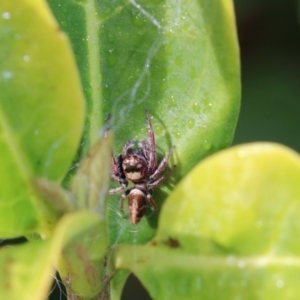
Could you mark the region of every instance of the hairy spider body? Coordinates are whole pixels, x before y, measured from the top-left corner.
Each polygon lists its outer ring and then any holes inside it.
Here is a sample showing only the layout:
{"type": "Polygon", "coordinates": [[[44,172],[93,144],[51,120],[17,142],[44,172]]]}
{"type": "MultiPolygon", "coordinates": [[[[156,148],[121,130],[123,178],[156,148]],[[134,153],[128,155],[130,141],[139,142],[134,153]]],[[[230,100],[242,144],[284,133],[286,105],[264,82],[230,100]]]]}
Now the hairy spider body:
{"type": "MultiPolygon", "coordinates": [[[[137,224],[145,214],[147,206],[147,199],[146,197],[147,193],[146,189],[142,186],[136,186],[132,189],[131,189],[128,196],[129,204],[128,206],[130,219],[133,224],[137,224]]],[[[156,209],[158,211],[157,206],[156,209]]]]}
{"type": "Polygon", "coordinates": [[[124,214],[124,200],[128,197],[129,204],[128,206],[130,219],[133,224],[137,224],[145,214],[147,205],[148,202],[157,213],[158,209],[152,198],[152,189],[160,185],[166,178],[169,172],[162,174],[166,167],[169,158],[174,147],[168,152],[158,166],[157,166],[155,138],[149,114],[146,110],[146,114],[148,133],[148,140],[137,143],[136,141],[132,140],[126,143],[123,148],[121,155],[120,154],[116,160],[112,154],[111,163],[111,178],[121,185],[117,188],[109,190],[109,194],[115,194],[125,190],[120,200],[120,209],[122,214],[124,214]],[[127,187],[129,182],[133,183],[132,187],[128,189],[127,187]]]}
{"type": "Polygon", "coordinates": [[[147,163],[143,156],[142,155],[138,155],[134,154],[136,155],[129,155],[123,158],[122,161],[122,168],[124,173],[127,180],[132,182],[134,183],[138,183],[146,179],[148,174],[147,173],[147,163]]]}

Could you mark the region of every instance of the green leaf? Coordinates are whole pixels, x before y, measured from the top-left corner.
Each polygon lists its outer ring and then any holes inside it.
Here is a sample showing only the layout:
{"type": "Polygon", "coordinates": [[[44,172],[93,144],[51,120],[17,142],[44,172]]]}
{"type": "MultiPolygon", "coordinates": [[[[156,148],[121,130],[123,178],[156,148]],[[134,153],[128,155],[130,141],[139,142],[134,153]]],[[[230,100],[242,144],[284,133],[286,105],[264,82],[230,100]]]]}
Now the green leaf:
{"type": "Polygon", "coordinates": [[[64,216],[57,227],[54,237],[54,244],[58,247],[63,244],[62,260],[58,270],[66,286],[70,299],[73,294],[79,296],[83,299],[91,299],[100,293],[103,287],[103,280],[105,275],[103,269],[105,255],[107,247],[107,238],[105,222],[99,218],[98,214],[88,211],[79,211],[74,213],[70,213],[64,216]]]}
{"type": "Polygon", "coordinates": [[[74,59],[66,35],[60,31],[48,8],[42,0],[26,0],[18,1],[1,1],[0,8],[0,84],[0,129],[1,133],[0,146],[1,151],[0,160],[1,169],[0,204],[2,215],[0,219],[0,237],[13,237],[27,234],[36,231],[46,234],[56,219],[43,204],[38,202],[33,192],[30,180],[34,177],[46,177],[55,181],[61,181],[72,161],[81,137],[84,118],[84,100],[74,59]]]}
{"type": "Polygon", "coordinates": [[[117,300],[121,299],[122,291],[126,282],[127,279],[130,274],[131,273],[127,270],[123,269],[119,269],[114,275],[111,281],[111,290],[110,294],[111,300],[117,300]]]}
{"type": "Polygon", "coordinates": [[[88,103],[88,123],[90,127],[87,140],[95,141],[99,129],[103,124],[102,111],[113,114],[113,129],[116,133],[115,148],[119,152],[126,141],[133,138],[145,138],[146,129],[144,112],[147,108],[153,117],[153,121],[161,154],[168,150],[172,143],[176,145],[181,164],[177,176],[182,176],[202,158],[219,149],[230,145],[235,127],[239,109],[240,85],[238,51],[232,4],[231,1],[192,0],[183,5],[175,1],[122,1],[70,1],[48,0],[50,5],[62,28],[70,37],[79,67],[88,103]]]}
{"type": "Polygon", "coordinates": [[[41,197],[41,200],[45,201],[48,206],[56,212],[58,216],[62,216],[65,213],[73,211],[76,209],[76,201],[73,195],[68,191],[55,182],[53,182],[44,178],[38,178],[33,180],[33,185],[35,189],[41,197]]]}
{"type": "MultiPolygon", "coordinates": [[[[161,214],[161,220],[159,229],[158,238],[169,236],[176,238],[178,234],[186,236],[188,243],[188,236],[185,232],[198,232],[204,237],[212,237],[215,242],[223,247],[230,247],[234,251],[252,255],[263,254],[269,251],[279,254],[299,253],[300,246],[289,238],[297,235],[300,225],[297,220],[297,208],[300,204],[300,196],[298,187],[300,162],[298,154],[289,149],[279,145],[264,143],[247,145],[238,146],[209,158],[191,172],[174,191],[161,214]],[[189,194],[189,187],[193,192],[189,194]],[[172,226],[169,225],[172,219],[172,226]]],[[[203,251],[202,241],[198,240],[198,242],[187,245],[190,251],[203,251]]],[[[183,239],[180,243],[183,247],[183,239]]]]}
{"type": "MultiPolygon", "coordinates": [[[[183,4],[179,1],[97,1],[48,0],[51,7],[63,30],[67,32],[71,40],[84,87],[88,105],[87,124],[83,146],[86,151],[95,140],[106,116],[112,114],[111,128],[115,134],[114,152],[117,156],[126,142],[131,139],[146,139],[145,109],[149,109],[156,137],[159,160],[174,144],[177,148],[171,159],[171,165],[176,161],[177,169],[161,189],[155,189],[153,197],[159,207],[178,181],[200,160],[210,154],[231,144],[239,110],[240,80],[238,50],[232,2],[227,0],[220,1],[214,0],[193,0],[183,4]]],[[[109,196],[108,208],[110,244],[129,243],[135,244],[147,242],[156,232],[158,215],[150,210],[137,226],[130,223],[128,216],[124,218],[120,215],[119,204],[120,195],[109,196]]],[[[117,286],[123,285],[118,281],[117,286]]]]}
{"type": "MultiPolygon", "coordinates": [[[[115,135],[114,153],[118,155],[126,142],[131,139],[146,139],[145,109],[149,110],[155,131],[159,160],[174,144],[177,148],[171,159],[171,164],[177,162],[177,169],[163,187],[154,191],[153,197],[159,207],[178,181],[201,159],[231,143],[239,110],[240,86],[238,50],[232,5],[231,1],[193,0],[183,4],[177,1],[97,1],[48,0],[51,7],[63,30],[67,32],[71,40],[79,68],[88,104],[87,123],[83,146],[86,151],[95,140],[106,116],[112,114],[111,128],[115,135]]],[[[149,210],[137,226],[130,223],[128,216],[124,218],[120,215],[119,204],[120,195],[109,196],[108,208],[110,244],[127,243],[137,244],[147,242],[155,233],[157,226],[157,214],[149,210]]]]}
{"type": "Polygon", "coordinates": [[[0,250],[0,284],[1,296],[4,299],[17,299],[32,300],[45,299],[49,292],[50,285],[55,275],[55,267],[58,267],[61,276],[67,284],[67,288],[69,293],[69,297],[75,293],[79,294],[85,299],[90,299],[99,293],[102,287],[102,269],[103,259],[106,249],[107,239],[103,225],[98,216],[92,212],[82,211],[80,212],[75,212],[64,215],[58,223],[52,239],[45,241],[34,241],[21,246],[9,247],[0,250]],[[102,234],[99,234],[99,228],[102,229],[102,234]],[[58,258],[62,255],[61,259],[58,258]]]}
{"type": "Polygon", "coordinates": [[[300,202],[299,184],[300,174],[300,156],[288,148],[275,144],[267,143],[259,143],[238,146],[209,157],[192,170],[176,188],[166,201],[160,216],[159,230],[156,236],[147,246],[119,246],[116,250],[116,267],[128,269],[135,273],[149,291],[153,299],[265,299],[296,299],[300,296],[298,280],[300,273],[300,246],[296,237],[300,235],[300,224],[299,220],[300,202]]]}
{"type": "Polygon", "coordinates": [[[70,191],[65,189],[56,183],[44,178],[37,178],[32,181],[32,185],[48,206],[55,211],[58,216],[60,216],[68,212],[80,209],[84,210],[87,209],[97,211],[100,218],[104,220],[106,216],[106,204],[105,202],[109,184],[112,136],[109,133],[106,137],[99,139],[95,145],[90,150],[87,154],[77,165],[78,168],[70,183],[70,191]]]}
{"type": "MultiPolygon", "coordinates": [[[[104,13],[105,17],[101,31],[102,64],[103,80],[102,87],[105,94],[104,110],[113,114],[113,128],[115,132],[115,153],[119,154],[125,142],[131,139],[146,139],[145,109],[149,109],[157,141],[159,160],[173,145],[177,146],[169,164],[177,163],[177,167],[170,179],[160,188],[154,191],[153,197],[159,207],[178,181],[201,159],[218,150],[230,145],[235,127],[239,108],[240,89],[239,84],[239,66],[233,14],[231,1],[207,1],[190,1],[182,5],[176,1],[142,1],[139,5],[135,2],[104,13]],[[109,58],[113,54],[116,58],[115,64],[111,64],[109,58]]],[[[136,226],[130,224],[129,218],[124,219],[120,216],[118,203],[120,196],[111,197],[110,226],[110,243],[144,243],[154,235],[157,225],[157,214],[149,209],[146,217],[136,226]]]]}
{"type": "Polygon", "coordinates": [[[80,162],[77,172],[70,182],[70,191],[65,190],[53,182],[42,178],[35,179],[33,183],[36,189],[50,207],[62,218],[55,231],[54,239],[57,245],[64,244],[61,264],[58,268],[60,275],[66,286],[69,298],[91,299],[107,291],[107,279],[108,275],[105,268],[106,262],[105,256],[107,247],[106,204],[106,197],[109,183],[111,148],[112,139],[110,133],[104,138],[100,139],[80,162]],[[96,214],[84,211],[84,210],[95,211],[96,214]]]}
{"type": "Polygon", "coordinates": [[[0,250],[0,269],[2,270],[0,274],[0,284],[1,298],[9,300],[19,299],[28,300],[38,300],[42,299],[41,295],[46,296],[50,288],[50,285],[55,275],[55,271],[53,265],[53,257],[51,253],[50,241],[37,241],[14,247],[9,246],[0,250]]]}
{"type": "Polygon", "coordinates": [[[105,287],[107,290],[107,279],[108,275],[105,268],[106,260],[105,255],[107,247],[106,204],[106,198],[109,182],[111,147],[112,139],[110,133],[104,138],[100,139],[80,162],[76,173],[70,183],[70,191],[65,190],[53,182],[42,178],[34,180],[34,186],[49,206],[62,218],[55,231],[54,238],[58,247],[62,242],[64,246],[62,257],[62,262],[58,268],[60,275],[66,286],[70,298],[91,299],[99,295],[100,291],[104,293],[105,287]],[[84,210],[94,211],[97,213],[87,212],[84,210]]]}
{"type": "Polygon", "coordinates": [[[70,190],[77,200],[77,207],[80,209],[89,209],[96,210],[101,218],[102,219],[106,219],[106,206],[105,201],[108,190],[110,178],[111,154],[112,137],[110,134],[106,137],[98,140],[96,144],[92,147],[85,157],[80,161],[80,165],[70,185],[70,190]]]}

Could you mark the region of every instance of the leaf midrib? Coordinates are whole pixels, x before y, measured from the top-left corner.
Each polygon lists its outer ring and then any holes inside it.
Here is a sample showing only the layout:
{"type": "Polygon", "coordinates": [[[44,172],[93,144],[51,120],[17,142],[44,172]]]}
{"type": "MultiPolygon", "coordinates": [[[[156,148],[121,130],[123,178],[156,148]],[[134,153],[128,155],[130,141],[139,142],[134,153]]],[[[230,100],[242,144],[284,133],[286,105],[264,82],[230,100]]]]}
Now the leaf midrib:
{"type": "Polygon", "coordinates": [[[172,267],[171,268],[194,269],[220,269],[229,268],[233,269],[262,268],[269,266],[287,266],[300,268],[300,257],[293,256],[269,254],[241,256],[237,255],[226,255],[222,256],[197,254],[191,254],[175,250],[171,252],[169,248],[161,247],[123,245],[118,247],[116,259],[116,266],[119,268],[135,269],[137,270],[141,267],[150,266],[161,268],[163,264],[164,268],[172,267]],[[132,255],[133,252],[136,255],[132,255]]]}
{"type": "Polygon", "coordinates": [[[101,91],[102,79],[102,75],[100,71],[100,52],[99,31],[101,23],[99,16],[98,18],[97,10],[94,0],[88,0],[83,6],[86,16],[87,36],[88,54],[89,74],[91,90],[91,106],[90,115],[88,116],[90,124],[90,140],[91,144],[95,143],[97,139],[99,130],[101,127],[103,122],[102,117],[102,96],[101,91]]]}

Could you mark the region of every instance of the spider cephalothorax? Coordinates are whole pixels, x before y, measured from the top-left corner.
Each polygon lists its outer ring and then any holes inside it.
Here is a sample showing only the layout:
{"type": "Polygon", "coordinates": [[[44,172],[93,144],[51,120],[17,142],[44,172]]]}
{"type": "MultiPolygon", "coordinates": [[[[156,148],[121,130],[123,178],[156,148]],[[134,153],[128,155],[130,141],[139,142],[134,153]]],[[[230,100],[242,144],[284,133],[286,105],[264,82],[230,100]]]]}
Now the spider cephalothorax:
{"type": "Polygon", "coordinates": [[[126,143],[123,148],[122,152],[117,159],[113,155],[111,159],[111,177],[121,185],[120,187],[110,190],[108,194],[114,194],[125,191],[120,200],[120,209],[123,215],[124,200],[128,195],[129,205],[129,215],[132,223],[137,224],[141,219],[145,213],[148,202],[152,206],[155,211],[158,212],[158,208],[152,198],[152,189],[160,185],[167,176],[168,173],[161,174],[165,169],[173,148],[168,152],[157,167],[157,159],[154,133],[148,112],[146,110],[146,115],[148,131],[148,140],[137,142],[132,140],[126,143]],[[129,182],[133,183],[132,187],[128,189],[127,188],[129,182]]]}

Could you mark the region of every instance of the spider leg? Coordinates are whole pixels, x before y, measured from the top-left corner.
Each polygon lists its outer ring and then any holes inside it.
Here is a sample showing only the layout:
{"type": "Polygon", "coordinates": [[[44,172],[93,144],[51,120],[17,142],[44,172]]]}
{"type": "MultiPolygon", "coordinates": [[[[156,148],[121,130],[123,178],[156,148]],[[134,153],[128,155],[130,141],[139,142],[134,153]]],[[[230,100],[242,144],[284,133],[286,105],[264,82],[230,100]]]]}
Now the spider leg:
{"type": "Polygon", "coordinates": [[[120,211],[123,218],[124,216],[124,200],[126,199],[127,195],[127,191],[123,194],[122,195],[120,199],[120,211]]]}
{"type": "Polygon", "coordinates": [[[147,142],[143,141],[140,141],[138,144],[139,147],[141,148],[144,155],[147,161],[150,161],[150,152],[147,142]]]}
{"type": "Polygon", "coordinates": [[[117,163],[112,153],[111,158],[111,178],[116,181],[120,183],[121,183],[119,179],[119,175],[120,176],[118,168],[117,163]]]}
{"type": "MultiPolygon", "coordinates": [[[[122,186],[116,187],[118,188],[110,189],[107,194],[115,194],[119,193],[123,191],[127,188],[128,183],[124,175],[122,168],[122,156],[121,154],[117,159],[117,161],[114,155],[112,151],[111,158],[111,178],[120,184],[122,186]]],[[[124,201],[126,198],[130,190],[126,190],[124,194],[123,193],[120,199],[120,208],[122,216],[124,216],[124,211],[123,207],[124,205],[124,201]]],[[[106,121],[106,123],[104,131],[104,137],[106,138],[108,134],[110,119],[111,121],[111,115],[109,115],[106,121]]],[[[122,154],[123,154],[124,151],[127,152],[128,148],[132,147],[135,143],[135,141],[130,141],[123,146],[123,150],[122,154]]]]}
{"type": "Polygon", "coordinates": [[[121,177],[112,173],[111,174],[111,179],[112,179],[120,184],[125,183],[123,179],[121,178],[119,178],[121,177]]]}
{"type": "Polygon", "coordinates": [[[122,150],[122,155],[123,157],[127,155],[127,153],[128,149],[132,148],[136,143],[136,142],[135,140],[131,140],[127,142],[124,146],[122,150]]]}
{"type": "Polygon", "coordinates": [[[111,159],[111,175],[110,173],[111,178],[120,184],[121,186],[118,187],[113,189],[110,189],[108,193],[111,194],[115,194],[124,191],[127,187],[128,183],[123,172],[122,167],[122,156],[120,155],[116,160],[112,152],[111,159]]]}
{"type": "MultiPolygon", "coordinates": [[[[169,175],[172,170],[173,169],[168,169],[166,173],[164,174],[158,179],[152,182],[149,182],[147,185],[148,189],[152,189],[160,185],[169,175]]],[[[174,164],[173,168],[176,167],[174,164]]]]}
{"type": "Polygon", "coordinates": [[[152,181],[157,179],[162,171],[164,170],[166,166],[170,156],[172,153],[175,147],[176,146],[172,146],[172,147],[169,152],[168,152],[160,163],[159,165],[154,172],[150,175],[149,180],[152,181]]]}
{"type": "Polygon", "coordinates": [[[157,206],[152,197],[150,193],[148,193],[147,196],[147,200],[150,204],[154,210],[154,211],[158,213],[159,211],[157,206]]]}
{"type": "Polygon", "coordinates": [[[123,191],[127,188],[127,183],[122,183],[121,186],[117,187],[118,188],[110,189],[108,192],[108,194],[115,194],[119,193],[123,191]]]}
{"type": "Polygon", "coordinates": [[[127,187],[128,183],[122,169],[121,162],[122,164],[122,159],[120,156],[116,162],[116,160],[112,154],[111,159],[111,172],[110,177],[121,185],[127,187]]]}
{"type": "Polygon", "coordinates": [[[155,170],[157,161],[156,152],[156,146],[154,133],[151,122],[149,114],[147,110],[145,111],[146,115],[148,132],[148,136],[149,152],[149,169],[152,173],[155,170]]]}

